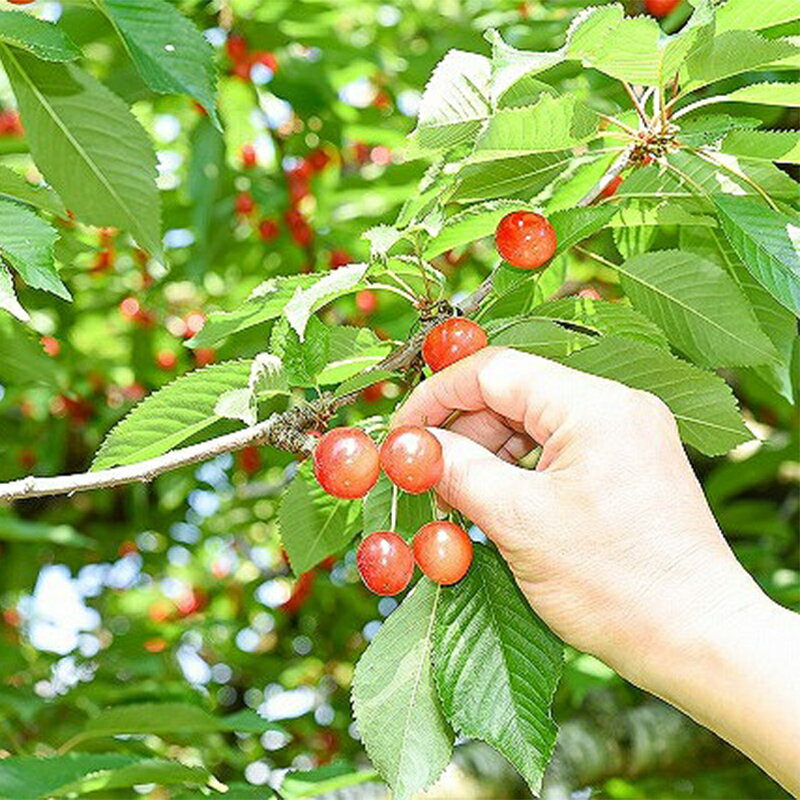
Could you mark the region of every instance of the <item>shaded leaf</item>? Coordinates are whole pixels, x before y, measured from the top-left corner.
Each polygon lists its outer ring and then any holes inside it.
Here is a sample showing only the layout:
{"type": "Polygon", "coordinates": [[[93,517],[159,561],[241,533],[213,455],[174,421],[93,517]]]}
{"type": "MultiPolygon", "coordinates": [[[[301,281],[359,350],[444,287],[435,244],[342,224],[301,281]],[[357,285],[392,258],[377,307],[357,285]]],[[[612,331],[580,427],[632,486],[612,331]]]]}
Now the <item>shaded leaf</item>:
{"type": "Polygon", "coordinates": [[[67,212],[58,195],[51,189],[45,186],[37,186],[31,183],[21,174],[5,166],[0,166],[0,196],[19,201],[43,210],[66,217],[67,212]]]}
{"type": "Polygon", "coordinates": [[[538,791],[555,742],[557,729],[549,711],[562,668],[563,646],[556,636],[538,618],[522,595],[507,566],[494,550],[482,545],[476,545],[472,566],[466,576],[456,585],[442,588],[434,631],[434,674],[444,713],[459,735],[481,739],[496,748],[516,767],[534,792],[538,791]]]}
{"type": "Polygon", "coordinates": [[[155,255],[161,252],[160,221],[160,197],[155,183],[156,159],[148,137],[122,100],[88,74],[71,65],[43,62],[17,49],[0,45],[0,55],[17,99],[31,152],[37,165],[65,203],[80,219],[91,224],[118,227],[131,232],[141,247],[155,255]]]}
{"type": "Polygon", "coordinates": [[[54,229],[30,209],[13,202],[0,200],[0,253],[5,261],[16,270],[29,286],[50,292],[65,300],[72,300],[71,295],[59,276],[54,263],[53,247],[58,235],[54,229]]]}
{"type": "Polygon", "coordinates": [[[80,57],[80,50],[59,26],[21,11],[0,11],[0,41],[28,51],[39,58],[50,61],[72,61],[80,57]]]}
{"type": "Polygon", "coordinates": [[[152,90],[165,94],[186,94],[197,100],[206,110],[216,125],[220,126],[215,107],[215,87],[216,77],[212,48],[199,30],[174,6],[164,0],[149,0],[144,4],[135,0],[99,0],[98,5],[109,17],[124,43],[141,76],[152,90]]]}
{"type": "Polygon", "coordinates": [[[750,272],[772,295],[777,301],[796,314],[800,314],[800,227],[796,218],[778,212],[744,198],[717,195],[714,199],[724,233],[734,250],[750,272]]]}
{"type": "Polygon", "coordinates": [[[228,390],[248,387],[252,362],[248,360],[225,362],[196,370],[178,378],[152,394],[134,408],[109,432],[95,456],[91,469],[95,471],[118,465],[131,464],[166,453],[220,419],[215,407],[219,397],[228,390]]]}
{"type": "Polygon", "coordinates": [[[425,493],[414,495],[397,490],[397,508],[395,524],[392,528],[391,506],[395,487],[387,476],[381,473],[377,483],[366,496],[363,502],[363,527],[365,535],[378,531],[393,531],[405,539],[410,541],[420,528],[431,520],[435,515],[435,509],[430,493],[425,493]]]}
{"type": "Polygon", "coordinates": [[[778,354],[765,334],[760,330],[751,307],[733,280],[718,266],[693,254],[674,250],[664,250],[635,255],[618,268],[623,289],[635,307],[655,322],[667,335],[672,343],[701,366],[751,366],[777,360],[778,354]]]}
{"type": "Polygon", "coordinates": [[[614,336],[601,338],[596,345],[583,349],[564,360],[567,365],[593,374],[619,381],[633,388],[649,391],[662,399],[670,408],[675,417],[683,441],[707,455],[720,455],[752,438],[737,410],[735,398],[729,386],[719,377],[674,357],[660,349],[650,345],[614,336]]]}
{"type": "Polygon", "coordinates": [[[329,556],[337,553],[346,547],[359,530],[359,503],[330,496],[320,487],[314,476],[312,462],[306,461],[300,467],[297,474],[283,495],[278,516],[281,538],[286,549],[293,572],[297,575],[304,573],[329,556]]]}
{"type": "Polygon", "coordinates": [[[451,760],[453,735],[440,707],[434,684],[431,665],[432,640],[442,589],[423,576],[399,607],[384,623],[357,664],[352,686],[352,703],[360,735],[370,759],[390,787],[396,800],[407,800],[434,782],[451,760]]]}

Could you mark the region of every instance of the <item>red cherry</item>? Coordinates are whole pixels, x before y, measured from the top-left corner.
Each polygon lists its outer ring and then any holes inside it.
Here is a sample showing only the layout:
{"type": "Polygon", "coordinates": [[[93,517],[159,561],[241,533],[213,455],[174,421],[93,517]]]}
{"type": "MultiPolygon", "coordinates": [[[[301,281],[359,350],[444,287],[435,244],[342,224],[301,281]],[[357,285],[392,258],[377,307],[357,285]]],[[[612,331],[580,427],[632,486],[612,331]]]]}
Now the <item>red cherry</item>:
{"type": "Polygon", "coordinates": [[[271,241],[279,235],[279,226],[273,219],[264,219],[259,224],[258,233],[259,231],[259,237],[264,241],[271,241]]]}
{"type": "Polygon", "coordinates": [[[247,142],[246,144],[242,145],[240,154],[243,167],[246,168],[254,168],[257,164],[257,156],[256,151],[253,145],[247,142]]]}
{"type": "Polygon", "coordinates": [[[47,355],[54,358],[58,356],[60,352],[60,344],[58,340],[50,336],[41,336],[40,342],[44,350],[47,355]]]}
{"type": "Polygon", "coordinates": [[[238,459],[241,469],[248,475],[253,475],[258,471],[261,465],[261,458],[259,449],[255,446],[247,446],[238,452],[238,459]]]}
{"type": "Polygon", "coordinates": [[[681,0],[645,0],[645,7],[647,12],[653,16],[659,18],[667,17],[679,4],[681,0]]]}
{"type": "Polygon", "coordinates": [[[15,5],[25,5],[30,4],[35,1],[33,0],[8,0],[9,3],[15,5]]]}
{"type": "Polygon", "coordinates": [[[156,359],[157,366],[164,371],[170,371],[176,368],[178,360],[176,355],[174,352],[167,350],[157,352],[156,359]]]}
{"type": "Polygon", "coordinates": [[[459,526],[449,521],[433,521],[420,528],[413,540],[413,551],[416,562],[425,575],[435,582],[442,585],[451,585],[462,579],[470,567],[473,556],[473,546],[468,534],[459,526]]]}
{"type": "Polygon", "coordinates": [[[285,213],[285,219],[289,228],[291,237],[300,247],[306,247],[310,244],[313,237],[313,231],[301,212],[294,208],[290,208],[285,213]]]}
{"type": "Polygon", "coordinates": [[[361,542],[357,554],[357,567],[363,581],[370,590],[378,595],[389,596],[397,594],[406,588],[412,577],[414,568],[414,557],[411,549],[405,541],[395,533],[386,531],[373,532],[361,542]]]}
{"type": "Polygon", "coordinates": [[[314,172],[320,172],[330,163],[331,157],[323,148],[317,148],[309,153],[306,159],[314,172]]]}
{"type": "Polygon", "coordinates": [[[262,65],[268,68],[272,73],[277,73],[278,69],[278,63],[277,59],[273,53],[268,51],[255,51],[252,55],[252,63],[262,65]]]}
{"type": "Polygon", "coordinates": [[[233,68],[232,73],[237,77],[245,81],[249,81],[250,77],[250,65],[249,61],[236,62],[233,68]]]}
{"type": "Polygon", "coordinates": [[[462,317],[454,317],[439,324],[429,331],[423,343],[422,352],[423,360],[435,372],[439,371],[487,346],[488,338],[483,328],[473,321],[462,317]]]}
{"type": "Polygon", "coordinates": [[[378,309],[378,300],[376,294],[370,290],[362,290],[357,293],[355,299],[355,303],[358,310],[365,314],[372,314],[378,309]]]}
{"type": "Polygon", "coordinates": [[[380,463],[390,480],[407,493],[418,494],[430,490],[441,478],[443,469],[442,448],[436,437],[424,428],[415,426],[401,426],[390,432],[380,449],[380,463]]]}
{"type": "Polygon", "coordinates": [[[364,388],[361,393],[363,400],[368,403],[373,403],[384,399],[384,390],[387,384],[387,381],[380,381],[364,388]]]}
{"type": "Polygon", "coordinates": [[[197,334],[203,327],[206,320],[206,315],[201,311],[197,310],[188,313],[184,318],[185,330],[185,337],[189,338],[197,334]]]}
{"type": "Polygon", "coordinates": [[[247,192],[242,192],[236,197],[235,204],[235,209],[238,214],[246,215],[252,212],[255,207],[255,203],[251,194],[247,192]]]}
{"type": "Polygon", "coordinates": [[[370,437],[361,428],[341,427],[327,432],[318,442],[314,451],[314,471],[318,481],[324,490],[335,497],[346,499],[362,498],[377,482],[380,470],[378,449],[370,437]]]}
{"type": "Polygon", "coordinates": [[[534,269],[540,267],[552,258],[556,249],[556,232],[547,219],[539,214],[528,211],[517,211],[506,215],[498,224],[495,235],[496,246],[501,256],[511,265],[523,269],[534,269]]]}
{"type": "Polygon", "coordinates": [[[228,57],[234,62],[240,62],[244,60],[248,57],[248,44],[246,38],[236,33],[231,33],[228,37],[225,46],[228,57]]]}
{"type": "Polygon", "coordinates": [[[616,175],[601,191],[599,197],[605,199],[613,196],[617,191],[623,180],[622,175],[616,175]]]}
{"type": "Polygon", "coordinates": [[[193,352],[195,363],[198,367],[203,367],[213,363],[216,361],[216,352],[214,348],[210,348],[196,348],[193,352]]]}
{"type": "Polygon", "coordinates": [[[94,263],[91,269],[92,273],[98,273],[107,271],[113,267],[117,256],[113,247],[100,250],[96,253],[94,263]]]}
{"type": "Polygon", "coordinates": [[[335,249],[329,253],[329,264],[331,269],[336,269],[340,267],[345,266],[351,263],[351,259],[349,254],[346,250],[340,249],[335,249]]]}

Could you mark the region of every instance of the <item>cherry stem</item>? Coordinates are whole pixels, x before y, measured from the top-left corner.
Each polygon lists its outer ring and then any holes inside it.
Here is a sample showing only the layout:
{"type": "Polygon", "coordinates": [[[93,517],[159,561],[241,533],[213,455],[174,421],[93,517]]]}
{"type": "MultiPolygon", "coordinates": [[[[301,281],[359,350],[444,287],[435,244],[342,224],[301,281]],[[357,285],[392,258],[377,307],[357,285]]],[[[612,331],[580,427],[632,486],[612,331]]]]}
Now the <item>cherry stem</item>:
{"type": "Polygon", "coordinates": [[[393,484],[392,491],[391,511],[390,520],[390,529],[394,532],[396,532],[397,516],[398,494],[398,488],[396,484],[393,484]]]}

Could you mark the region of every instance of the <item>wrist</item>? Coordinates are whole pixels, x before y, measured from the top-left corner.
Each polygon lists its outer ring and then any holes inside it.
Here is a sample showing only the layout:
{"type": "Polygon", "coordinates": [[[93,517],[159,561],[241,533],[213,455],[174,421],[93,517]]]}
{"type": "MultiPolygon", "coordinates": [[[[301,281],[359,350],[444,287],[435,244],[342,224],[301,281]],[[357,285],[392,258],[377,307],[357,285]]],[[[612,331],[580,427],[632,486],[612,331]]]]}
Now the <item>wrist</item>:
{"type": "Polygon", "coordinates": [[[682,708],[691,707],[697,694],[708,691],[710,685],[733,676],[732,667],[741,653],[752,648],[753,642],[758,641],[759,632],[769,628],[777,608],[731,554],[731,558],[723,558],[712,564],[706,563],[696,568],[687,563],[684,574],[673,574],[667,595],[651,618],[653,622],[623,674],[638,686],[682,708]]]}

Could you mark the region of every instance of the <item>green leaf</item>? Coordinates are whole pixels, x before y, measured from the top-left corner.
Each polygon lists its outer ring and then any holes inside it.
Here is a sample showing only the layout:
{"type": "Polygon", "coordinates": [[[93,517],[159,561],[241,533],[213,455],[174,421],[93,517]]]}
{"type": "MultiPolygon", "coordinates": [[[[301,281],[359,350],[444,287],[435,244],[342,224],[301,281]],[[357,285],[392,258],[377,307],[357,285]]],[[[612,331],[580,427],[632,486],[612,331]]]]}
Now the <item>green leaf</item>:
{"type": "Polygon", "coordinates": [[[27,51],[41,59],[52,61],[71,61],[80,57],[80,50],[69,38],[62,29],[54,24],[20,11],[0,11],[0,41],[27,51]]]}
{"type": "Polygon", "coordinates": [[[536,104],[527,107],[506,109],[496,112],[490,119],[486,128],[477,140],[475,150],[468,160],[475,161],[493,160],[511,156],[520,156],[538,152],[558,151],[581,143],[593,137],[597,130],[599,117],[573,94],[557,97],[543,94],[536,104]]]}
{"type": "Polygon", "coordinates": [[[534,352],[544,357],[556,359],[565,357],[576,350],[593,343],[593,338],[586,334],[566,328],[549,319],[498,319],[493,321],[486,327],[492,345],[511,347],[528,352],[534,352]]]}
{"type": "Polygon", "coordinates": [[[123,788],[128,789],[145,784],[154,784],[166,786],[177,784],[192,784],[200,787],[210,779],[210,773],[203,767],[190,766],[174,761],[151,758],[121,767],[107,773],[92,773],[71,785],[63,788],[57,793],[61,795],[78,796],[97,791],[119,789],[123,788]]]}
{"type": "Polygon", "coordinates": [[[721,97],[720,101],[725,101],[771,105],[795,108],[800,107],[800,83],[762,82],[739,88],[721,97]]]}
{"type": "Polygon", "coordinates": [[[359,391],[376,383],[400,377],[401,373],[393,371],[380,369],[373,369],[358,374],[342,382],[336,389],[333,396],[337,398],[359,391]]]}
{"type": "Polygon", "coordinates": [[[212,49],[203,35],[177,8],[164,0],[149,0],[144,4],[135,0],[94,0],[108,16],[124,43],[139,73],[151,89],[162,94],[185,94],[194,98],[206,109],[216,126],[220,127],[215,107],[215,90],[216,76],[212,49]]]}
{"type": "Polygon", "coordinates": [[[775,211],[741,197],[715,196],[714,199],[724,233],[734,250],[750,272],[772,295],[777,301],[797,315],[800,314],[800,229],[796,218],[775,211]]]}
{"type": "Polygon", "coordinates": [[[123,102],[95,79],[73,65],[43,62],[17,49],[0,44],[0,55],[17,99],[31,152],[39,168],[67,206],[82,220],[93,225],[113,226],[128,230],[145,250],[157,255],[161,253],[160,220],[160,196],[155,184],[156,158],[147,135],[123,102]]]}
{"type": "Polygon", "coordinates": [[[5,264],[0,263],[0,307],[22,322],[29,322],[30,316],[23,306],[18,301],[14,287],[13,277],[5,264]]]}
{"type": "Polygon", "coordinates": [[[453,734],[441,710],[434,685],[431,664],[432,637],[443,590],[426,578],[422,578],[400,606],[387,619],[357,664],[352,686],[352,703],[360,735],[370,759],[392,790],[395,800],[407,800],[433,783],[449,763],[452,752],[453,734]]]}
{"type": "Polygon", "coordinates": [[[451,249],[494,233],[498,223],[504,216],[514,210],[532,209],[526,202],[515,200],[495,200],[474,205],[448,218],[441,232],[430,240],[423,254],[425,259],[431,259],[451,249]]]}
{"type": "Polygon", "coordinates": [[[320,385],[329,385],[347,381],[368,368],[373,367],[386,356],[391,349],[391,343],[379,339],[370,328],[358,328],[346,326],[338,326],[329,330],[328,361],[324,368],[317,376],[317,380],[320,385]]]}
{"type": "Polygon", "coordinates": [[[795,0],[771,0],[766,3],[755,3],[751,0],[728,0],[716,10],[716,33],[723,33],[729,30],[758,30],[800,19],[800,8],[795,0]]]}
{"type": "Polygon", "coordinates": [[[96,548],[96,541],[80,534],[71,525],[53,525],[48,523],[25,520],[10,516],[0,515],[0,540],[20,542],[46,542],[63,546],[85,548],[96,548]]]}
{"type": "Polygon", "coordinates": [[[150,782],[169,784],[188,782],[202,784],[210,777],[206,769],[186,766],[177,762],[154,759],[144,759],[118,753],[97,754],[93,753],[69,753],[65,755],[48,758],[42,758],[29,756],[10,757],[0,761],[0,800],[38,800],[70,794],[81,797],[83,793],[112,788],[127,788],[150,782]]]}
{"type": "Polygon", "coordinates": [[[752,438],[738,412],[732,391],[721,378],[674,357],[660,349],[646,344],[615,336],[607,336],[599,340],[598,344],[581,350],[565,360],[566,365],[597,375],[619,381],[633,388],[649,391],[661,398],[670,408],[675,417],[683,441],[709,456],[724,454],[734,447],[752,438]]]}
{"type": "Polygon", "coordinates": [[[358,503],[329,495],[318,484],[313,474],[313,466],[309,460],[300,466],[297,474],[283,495],[278,516],[281,538],[286,549],[293,572],[298,575],[308,571],[328,556],[338,553],[347,546],[358,531],[358,503]]]}
{"type": "Polygon", "coordinates": [[[633,257],[618,267],[623,289],[635,307],[651,319],[663,330],[674,345],[698,364],[707,367],[732,366],[751,366],[778,360],[778,354],[765,334],[760,330],[751,307],[733,280],[718,265],[692,254],[674,250],[647,252],[633,257]]]}
{"type": "Polygon", "coordinates": [[[657,325],[635,310],[621,303],[575,297],[571,297],[544,303],[534,308],[531,313],[533,317],[548,317],[558,322],[577,323],[588,331],[596,334],[615,335],[638,340],[668,350],[668,344],[665,334],[657,325]]]}
{"type": "MultiPolygon", "coordinates": [[[[532,198],[564,172],[571,164],[575,157],[571,150],[554,153],[539,153],[526,156],[500,159],[490,162],[469,164],[462,168],[458,174],[458,180],[452,199],[459,202],[466,202],[508,197],[532,198]]],[[[604,151],[596,151],[586,156],[587,160],[604,156],[604,151]]]]}
{"type": "Polygon", "coordinates": [[[648,86],[657,86],[661,79],[661,63],[662,51],[660,47],[661,30],[656,20],[650,17],[625,18],[623,6],[616,4],[588,9],[577,16],[570,27],[566,52],[568,58],[581,60],[584,67],[593,68],[620,80],[648,86]]]}
{"type": "Polygon", "coordinates": [[[125,734],[152,734],[156,735],[189,734],[199,734],[226,731],[260,734],[268,730],[282,730],[279,726],[260,717],[253,710],[245,709],[227,716],[216,716],[200,707],[186,703],[165,702],[161,703],[136,703],[106,708],[90,719],[75,738],[80,740],[125,734]]]}
{"type": "MultiPolygon", "coordinates": [[[[535,52],[519,50],[505,43],[497,30],[488,30],[486,36],[492,45],[491,99],[496,104],[511,106],[510,97],[523,79],[548,69],[564,60],[564,51],[542,52],[535,52]]],[[[543,91],[555,91],[545,84],[541,84],[543,91]]]]}
{"type": "Polygon", "coordinates": [[[732,30],[717,36],[688,59],[682,71],[681,90],[682,94],[688,93],[711,83],[767,65],[774,61],[800,53],[800,47],[786,40],[770,39],[751,31],[732,30]]]}
{"type": "Polygon", "coordinates": [[[54,359],[46,356],[38,339],[32,336],[30,330],[8,316],[0,315],[0,379],[3,383],[23,385],[28,384],[54,384],[56,379],[54,359]]]}
{"type": "Polygon", "coordinates": [[[721,192],[762,199],[757,185],[775,199],[795,200],[800,194],[800,186],[782,171],[770,163],[716,153],[703,158],[693,152],[677,151],[667,155],[667,161],[674,169],[663,169],[656,165],[636,169],[618,188],[617,198],[637,197],[657,200],[689,198],[703,198],[708,202],[709,209],[713,208],[710,197],[721,192]]]}
{"type": "Polygon", "coordinates": [[[312,314],[333,300],[360,288],[364,277],[368,269],[368,264],[349,264],[325,275],[306,288],[299,286],[283,310],[284,315],[298,335],[301,343],[304,339],[306,326],[312,314]]]}
{"type": "Polygon", "coordinates": [[[21,202],[61,216],[66,216],[67,211],[57,194],[47,186],[37,186],[31,183],[21,174],[5,166],[0,166],[0,196],[21,202]]]}
{"type": "Polygon", "coordinates": [[[220,395],[215,406],[215,412],[220,416],[232,419],[239,419],[247,425],[256,425],[259,401],[279,395],[289,395],[291,392],[287,384],[285,372],[281,360],[277,357],[268,353],[260,353],[253,360],[247,387],[228,390],[220,395]]]}
{"type": "Polygon", "coordinates": [[[312,275],[294,275],[269,279],[255,288],[246,301],[235,310],[228,312],[214,312],[210,314],[204,326],[187,344],[192,348],[212,346],[228,336],[280,316],[286,304],[290,301],[298,287],[309,287],[319,278],[312,275]]]}
{"type": "Polygon", "coordinates": [[[681,143],[695,146],[712,144],[731,132],[741,130],[751,130],[759,127],[763,122],[756,118],[730,116],[726,114],[714,114],[694,117],[681,121],[680,126],[679,138],[681,143]]]}
{"type": "Polygon", "coordinates": [[[427,493],[413,495],[397,490],[397,508],[395,526],[391,525],[391,513],[392,499],[395,487],[386,475],[381,473],[377,483],[363,500],[363,527],[365,535],[378,531],[393,531],[409,542],[421,527],[431,521],[435,511],[431,495],[427,493]]]}
{"type": "Polygon", "coordinates": [[[13,202],[0,200],[0,253],[5,261],[16,270],[29,286],[50,292],[65,300],[72,300],[71,295],[59,277],[54,263],[53,248],[58,235],[54,229],[30,209],[13,202]]]}
{"type": "Polygon", "coordinates": [[[557,730],[550,711],[553,696],[561,673],[563,650],[561,642],[537,617],[521,593],[508,568],[495,550],[476,544],[472,566],[466,576],[456,585],[442,588],[434,632],[434,674],[445,715],[459,735],[481,739],[499,750],[525,778],[534,793],[538,791],[555,742],[557,730]]]}
{"type": "Polygon", "coordinates": [[[308,322],[305,341],[301,341],[298,335],[284,318],[273,328],[269,349],[282,360],[287,382],[297,386],[315,387],[319,382],[319,377],[330,359],[330,329],[315,317],[308,322]]]}
{"type": "Polygon", "coordinates": [[[176,379],[141,402],[109,432],[95,456],[91,469],[95,471],[118,465],[130,464],[156,457],[173,449],[190,437],[202,431],[221,418],[216,411],[216,405],[220,396],[227,391],[248,386],[252,362],[247,360],[225,362],[196,370],[176,379]]]}
{"type": "Polygon", "coordinates": [[[721,151],[733,155],[783,163],[800,164],[800,135],[793,131],[752,131],[735,131],[729,134],[722,142],[721,151]]]}
{"type": "Polygon", "coordinates": [[[359,770],[344,761],[338,761],[309,771],[289,771],[281,782],[279,790],[282,798],[286,800],[298,800],[302,798],[315,797],[365,783],[379,780],[378,772],[368,770],[359,770]]]}
{"type": "Polygon", "coordinates": [[[490,60],[481,55],[451,49],[436,66],[424,90],[419,109],[417,127],[413,135],[419,147],[427,149],[450,149],[473,139],[490,113],[489,92],[490,60]]]}
{"type": "Polygon", "coordinates": [[[373,260],[386,257],[388,253],[395,244],[403,238],[403,233],[393,226],[381,224],[370,228],[362,234],[362,238],[368,241],[370,245],[370,258],[373,260]]]}
{"type": "Polygon", "coordinates": [[[692,213],[695,209],[687,202],[680,200],[666,200],[657,204],[647,201],[630,200],[619,208],[616,214],[609,223],[609,227],[627,229],[639,227],[654,227],[672,225],[706,227],[716,227],[717,223],[713,216],[692,213]]]}
{"type": "Polygon", "coordinates": [[[796,334],[796,318],[792,313],[777,302],[750,273],[733,250],[721,231],[683,228],[680,232],[681,250],[698,253],[723,267],[735,281],[750,303],[761,328],[770,339],[780,355],[781,363],[757,367],[753,370],[767,383],[792,401],[790,367],[793,345],[796,334]]]}

